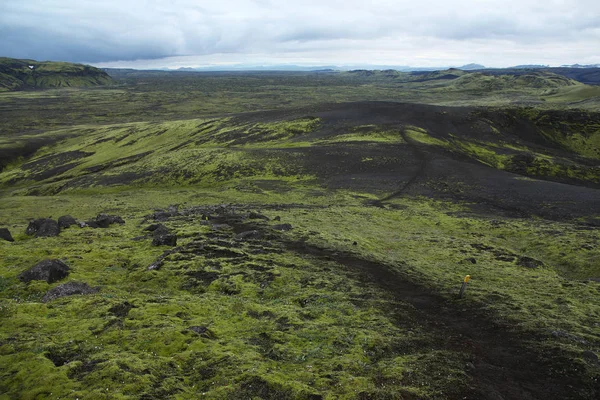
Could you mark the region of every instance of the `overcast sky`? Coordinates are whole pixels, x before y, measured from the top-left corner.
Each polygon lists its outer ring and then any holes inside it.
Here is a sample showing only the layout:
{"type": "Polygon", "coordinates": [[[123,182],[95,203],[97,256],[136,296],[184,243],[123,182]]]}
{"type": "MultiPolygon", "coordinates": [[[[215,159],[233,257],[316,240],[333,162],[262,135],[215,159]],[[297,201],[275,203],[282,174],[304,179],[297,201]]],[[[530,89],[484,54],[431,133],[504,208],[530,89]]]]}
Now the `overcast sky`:
{"type": "Polygon", "coordinates": [[[145,68],[239,64],[256,65],[292,64],[307,65],[367,65],[456,66],[473,62],[495,67],[523,64],[547,64],[600,63],[600,0],[420,0],[305,0],[289,1],[267,0],[0,0],[0,56],[90,63],[101,66],[145,68]]]}

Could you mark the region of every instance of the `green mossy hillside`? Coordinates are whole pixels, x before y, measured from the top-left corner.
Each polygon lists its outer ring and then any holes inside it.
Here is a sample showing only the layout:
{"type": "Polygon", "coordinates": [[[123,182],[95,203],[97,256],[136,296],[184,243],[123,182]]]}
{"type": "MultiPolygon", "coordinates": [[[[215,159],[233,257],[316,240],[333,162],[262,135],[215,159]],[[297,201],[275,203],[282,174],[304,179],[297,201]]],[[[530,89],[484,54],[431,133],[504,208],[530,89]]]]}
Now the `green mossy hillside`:
{"type": "Polygon", "coordinates": [[[65,87],[88,87],[106,85],[113,83],[109,75],[97,68],[86,65],[61,62],[52,62],[48,61],[42,62],[31,60],[24,60],[5,58],[0,58],[0,91],[9,91],[29,89],[39,89],[65,87]]]}

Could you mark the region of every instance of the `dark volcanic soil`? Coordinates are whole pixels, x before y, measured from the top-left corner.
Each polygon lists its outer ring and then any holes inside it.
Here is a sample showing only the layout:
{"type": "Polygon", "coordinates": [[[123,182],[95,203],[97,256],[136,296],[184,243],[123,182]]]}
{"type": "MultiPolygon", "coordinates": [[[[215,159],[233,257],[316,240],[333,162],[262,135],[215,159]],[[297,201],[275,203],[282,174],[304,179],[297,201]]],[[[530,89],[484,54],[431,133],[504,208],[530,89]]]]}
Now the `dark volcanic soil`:
{"type": "MultiPolygon", "coordinates": [[[[416,142],[403,133],[410,125],[424,128],[431,137],[446,139],[451,134],[466,140],[495,143],[503,142],[515,144],[542,153],[571,160],[575,164],[600,168],[600,161],[581,157],[565,149],[542,133],[534,120],[524,118],[514,110],[494,110],[469,107],[445,107],[415,104],[376,102],[362,102],[326,105],[294,112],[265,112],[239,116],[240,121],[253,122],[268,120],[291,119],[309,115],[321,118],[321,128],[297,140],[325,139],[349,131],[358,126],[373,124],[398,132],[406,143],[351,142],[328,144],[306,148],[255,150],[262,157],[292,161],[296,169],[318,176],[329,189],[351,189],[379,193],[382,201],[403,195],[421,195],[483,205],[491,212],[508,211],[517,216],[539,216],[555,220],[580,218],[583,223],[598,226],[600,222],[600,183],[573,178],[550,176],[531,176],[496,169],[465,155],[439,147],[416,142]],[[490,127],[490,122],[501,128],[501,136],[490,127]]],[[[562,117],[566,121],[580,121],[583,117],[579,111],[553,111],[541,119],[557,121],[562,117]]],[[[591,118],[596,121],[600,116],[594,114],[591,118]]]]}

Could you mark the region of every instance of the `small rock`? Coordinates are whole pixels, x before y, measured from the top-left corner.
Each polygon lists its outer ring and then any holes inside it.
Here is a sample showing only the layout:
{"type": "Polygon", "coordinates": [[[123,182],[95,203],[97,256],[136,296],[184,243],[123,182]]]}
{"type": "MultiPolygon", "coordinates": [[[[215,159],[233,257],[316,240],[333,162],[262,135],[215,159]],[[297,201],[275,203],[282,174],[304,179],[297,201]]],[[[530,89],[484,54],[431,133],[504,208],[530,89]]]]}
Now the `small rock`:
{"type": "Polygon", "coordinates": [[[162,266],[162,261],[155,261],[155,262],[148,266],[147,269],[148,271],[159,270],[162,266]]]}
{"type": "Polygon", "coordinates": [[[521,256],[516,263],[520,266],[527,268],[534,269],[544,266],[544,263],[540,261],[530,257],[525,256],[521,256]]]}
{"type": "Polygon", "coordinates": [[[88,284],[80,282],[69,282],[53,288],[46,293],[42,299],[43,302],[47,302],[61,297],[70,296],[80,294],[92,294],[97,293],[100,289],[99,287],[93,288],[88,285],[88,284]]]}
{"type": "Polygon", "coordinates": [[[259,239],[261,239],[262,235],[260,231],[256,230],[250,230],[252,231],[248,231],[242,232],[236,235],[235,238],[237,240],[259,239]]]}
{"type": "Polygon", "coordinates": [[[164,245],[171,246],[177,246],[177,236],[173,234],[169,233],[169,231],[166,227],[162,226],[154,230],[152,246],[160,246],[164,245]]]}
{"type": "Polygon", "coordinates": [[[96,229],[100,227],[96,222],[95,220],[91,220],[84,222],[80,223],[80,227],[87,227],[91,228],[96,229]]]}
{"type": "Polygon", "coordinates": [[[58,222],[48,218],[42,218],[30,222],[26,230],[26,235],[35,235],[35,237],[49,237],[58,236],[60,232],[58,222]]]}
{"type": "Polygon", "coordinates": [[[212,229],[215,230],[219,231],[222,230],[227,230],[233,228],[228,224],[214,224],[213,226],[212,224],[212,229]]]}
{"type": "Polygon", "coordinates": [[[355,240],[352,245],[355,246],[359,245],[358,244],[355,240]]]}
{"type": "Polygon", "coordinates": [[[152,224],[145,228],[144,227],[144,231],[154,232],[155,230],[164,225],[160,224],[152,224]]]}
{"type": "Polygon", "coordinates": [[[292,229],[293,229],[292,225],[288,223],[284,223],[286,224],[281,224],[272,226],[272,229],[277,230],[284,231],[288,231],[292,229]]]}
{"type": "Polygon", "coordinates": [[[68,228],[73,225],[77,225],[77,223],[76,219],[69,215],[65,215],[58,218],[58,222],[59,228],[64,229],[68,228]]]}
{"type": "Polygon", "coordinates": [[[477,260],[473,257],[471,257],[464,260],[467,262],[468,262],[472,264],[476,264],[477,262],[477,260]]]}
{"type": "Polygon", "coordinates": [[[583,358],[588,361],[593,363],[597,363],[599,362],[599,358],[594,352],[587,350],[583,352],[582,353],[582,358],[583,358]]]}
{"type": "Polygon", "coordinates": [[[153,215],[153,219],[157,221],[165,221],[169,219],[176,214],[168,211],[156,211],[153,215]]]}
{"type": "Polygon", "coordinates": [[[65,278],[69,275],[70,268],[60,260],[45,260],[38,263],[30,269],[23,272],[19,275],[19,279],[23,282],[29,282],[33,280],[43,280],[50,284],[65,278]]]}
{"type": "Polygon", "coordinates": [[[0,228],[0,239],[10,242],[14,242],[14,240],[10,232],[7,228],[0,228]]]}
{"type": "Polygon", "coordinates": [[[259,219],[268,220],[270,219],[266,216],[255,212],[250,212],[248,216],[248,219],[259,219]]]}
{"type": "Polygon", "coordinates": [[[273,218],[273,221],[281,221],[281,217],[279,216],[277,216],[273,218]]]}
{"type": "Polygon", "coordinates": [[[99,228],[108,228],[110,225],[118,223],[119,224],[124,224],[125,222],[120,216],[103,214],[99,214],[95,219],[95,221],[99,228]]]}

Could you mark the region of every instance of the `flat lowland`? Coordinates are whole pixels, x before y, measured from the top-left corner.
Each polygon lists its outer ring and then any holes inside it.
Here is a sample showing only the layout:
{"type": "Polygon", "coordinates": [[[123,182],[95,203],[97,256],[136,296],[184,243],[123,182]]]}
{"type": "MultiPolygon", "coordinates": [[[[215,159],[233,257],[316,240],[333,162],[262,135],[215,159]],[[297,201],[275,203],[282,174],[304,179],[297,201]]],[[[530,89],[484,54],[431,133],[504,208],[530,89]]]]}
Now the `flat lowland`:
{"type": "Polygon", "coordinates": [[[72,398],[119,399],[597,399],[600,393],[600,129],[599,88],[547,70],[515,74],[468,73],[456,70],[414,74],[379,71],[299,73],[177,73],[112,70],[112,85],[90,88],[31,89],[0,93],[0,229],[0,339],[0,399],[72,398]],[[466,274],[471,278],[461,299],[458,294],[466,274]]]}

